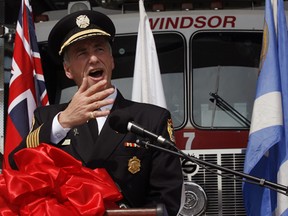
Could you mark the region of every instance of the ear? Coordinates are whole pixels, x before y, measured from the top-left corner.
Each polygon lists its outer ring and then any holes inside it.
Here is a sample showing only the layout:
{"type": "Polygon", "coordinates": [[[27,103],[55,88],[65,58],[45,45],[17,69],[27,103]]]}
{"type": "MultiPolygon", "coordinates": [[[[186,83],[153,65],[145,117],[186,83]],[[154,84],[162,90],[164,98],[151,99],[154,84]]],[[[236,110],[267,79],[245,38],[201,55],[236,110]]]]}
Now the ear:
{"type": "Polygon", "coordinates": [[[68,64],[64,62],[63,63],[63,69],[64,67],[65,75],[68,77],[66,78],[73,79],[73,76],[71,72],[69,64],[68,64]]]}

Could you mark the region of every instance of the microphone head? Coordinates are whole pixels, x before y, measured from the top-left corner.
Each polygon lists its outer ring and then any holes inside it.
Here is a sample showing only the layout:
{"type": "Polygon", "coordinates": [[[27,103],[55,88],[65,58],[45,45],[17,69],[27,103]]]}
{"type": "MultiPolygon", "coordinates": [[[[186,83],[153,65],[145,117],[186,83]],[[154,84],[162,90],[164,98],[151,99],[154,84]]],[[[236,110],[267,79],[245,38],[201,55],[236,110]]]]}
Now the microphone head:
{"type": "Polygon", "coordinates": [[[109,119],[109,124],[112,129],[120,133],[127,133],[128,131],[127,127],[129,122],[133,121],[133,118],[129,113],[119,109],[112,112],[109,119]]]}

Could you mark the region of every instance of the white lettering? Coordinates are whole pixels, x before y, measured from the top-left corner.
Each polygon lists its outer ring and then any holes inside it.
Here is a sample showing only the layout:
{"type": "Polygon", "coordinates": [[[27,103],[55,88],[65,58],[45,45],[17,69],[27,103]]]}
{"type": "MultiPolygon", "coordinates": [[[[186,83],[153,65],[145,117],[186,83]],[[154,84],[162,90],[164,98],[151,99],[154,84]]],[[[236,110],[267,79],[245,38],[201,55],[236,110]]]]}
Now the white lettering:
{"type": "Polygon", "coordinates": [[[154,30],[180,29],[195,28],[199,29],[204,28],[235,28],[236,18],[235,16],[223,16],[225,17],[217,16],[205,17],[207,16],[188,17],[184,17],[165,17],[152,19],[151,17],[150,22],[151,29],[154,30]]]}
{"type": "Polygon", "coordinates": [[[195,137],[195,132],[184,132],[183,135],[184,138],[188,138],[185,146],[185,149],[188,150],[192,149],[192,144],[195,137]]]}

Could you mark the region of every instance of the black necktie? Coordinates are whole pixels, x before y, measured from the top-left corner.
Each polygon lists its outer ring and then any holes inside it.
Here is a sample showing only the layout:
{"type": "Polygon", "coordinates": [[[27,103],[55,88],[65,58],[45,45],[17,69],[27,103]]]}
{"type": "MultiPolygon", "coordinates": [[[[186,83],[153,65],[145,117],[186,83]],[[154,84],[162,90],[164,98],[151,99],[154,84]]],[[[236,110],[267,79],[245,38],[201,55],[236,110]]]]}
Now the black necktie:
{"type": "Polygon", "coordinates": [[[94,142],[96,142],[98,135],[98,125],[96,119],[92,119],[88,121],[88,125],[93,138],[94,142]]]}

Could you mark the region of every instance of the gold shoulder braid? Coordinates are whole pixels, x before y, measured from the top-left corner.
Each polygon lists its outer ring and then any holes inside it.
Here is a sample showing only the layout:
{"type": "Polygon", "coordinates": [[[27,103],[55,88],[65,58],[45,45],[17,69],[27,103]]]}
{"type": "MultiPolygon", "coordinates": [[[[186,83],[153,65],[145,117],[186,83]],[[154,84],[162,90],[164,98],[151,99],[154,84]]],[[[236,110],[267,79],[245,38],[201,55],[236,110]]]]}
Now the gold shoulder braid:
{"type": "Polygon", "coordinates": [[[42,125],[33,131],[29,133],[29,134],[26,139],[26,144],[27,148],[34,148],[38,146],[39,146],[40,142],[39,141],[39,133],[41,128],[43,124],[42,125]]]}
{"type": "Polygon", "coordinates": [[[35,122],[35,117],[33,115],[32,122],[32,123],[29,133],[31,133],[33,129],[35,122]]]}
{"type": "Polygon", "coordinates": [[[172,119],[168,119],[167,122],[167,130],[171,141],[174,142],[175,142],[175,139],[174,132],[172,119]]]}

